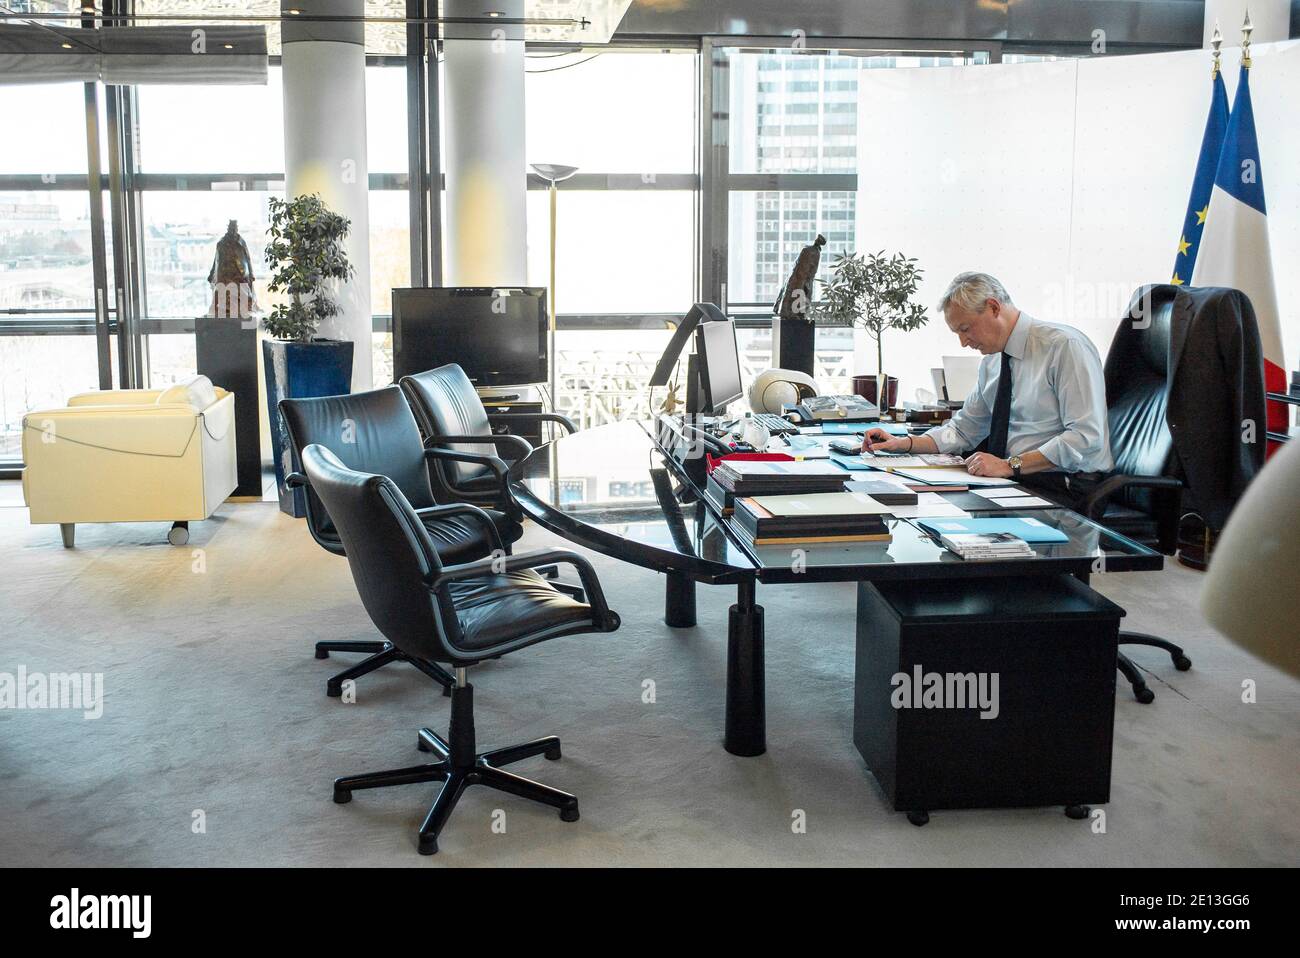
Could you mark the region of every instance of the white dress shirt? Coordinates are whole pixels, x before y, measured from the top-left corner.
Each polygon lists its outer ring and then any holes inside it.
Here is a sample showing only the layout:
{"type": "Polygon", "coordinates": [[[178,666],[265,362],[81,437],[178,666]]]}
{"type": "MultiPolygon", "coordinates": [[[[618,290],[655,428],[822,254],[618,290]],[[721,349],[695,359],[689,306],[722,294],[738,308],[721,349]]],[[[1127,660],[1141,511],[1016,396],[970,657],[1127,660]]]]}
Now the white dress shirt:
{"type": "MultiPolygon", "coordinates": [[[[1072,327],[1040,322],[1021,311],[1004,350],[1011,358],[1012,392],[1007,445],[1008,457],[1038,450],[1061,472],[1107,472],[1115,467],[1109,444],[1104,379],[1100,356],[1089,338],[1072,327]]],[[[1002,358],[997,353],[982,357],[975,388],[948,422],[927,431],[943,453],[963,453],[974,449],[990,432],[1002,358]]]]}

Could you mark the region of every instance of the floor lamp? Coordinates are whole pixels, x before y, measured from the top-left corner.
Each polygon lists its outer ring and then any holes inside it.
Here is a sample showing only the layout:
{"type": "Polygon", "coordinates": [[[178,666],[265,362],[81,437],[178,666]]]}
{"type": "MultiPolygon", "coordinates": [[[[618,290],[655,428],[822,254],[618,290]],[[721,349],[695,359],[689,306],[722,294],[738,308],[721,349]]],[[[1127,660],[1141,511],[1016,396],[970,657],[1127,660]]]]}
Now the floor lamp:
{"type": "Polygon", "coordinates": [[[549,214],[550,220],[549,271],[548,389],[550,393],[551,411],[558,412],[558,386],[556,369],[556,240],[557,183],[573,176],[577,171],[577,167],[557,164],[539,163],[530,165],[537,174],[549,183],[549,214]]]}

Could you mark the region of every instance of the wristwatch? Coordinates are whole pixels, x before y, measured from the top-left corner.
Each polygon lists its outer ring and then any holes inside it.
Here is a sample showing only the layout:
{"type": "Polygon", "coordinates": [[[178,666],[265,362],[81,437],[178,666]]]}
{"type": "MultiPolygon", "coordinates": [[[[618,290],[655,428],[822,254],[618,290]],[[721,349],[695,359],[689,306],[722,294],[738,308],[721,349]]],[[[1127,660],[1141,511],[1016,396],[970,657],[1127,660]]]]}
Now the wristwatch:
{"type": "Polygon", "coordinates": [[[1019,455],[1009,457],[1008,462],[1012,470],[1014,478],[1019,479],[1021,475],[1022,459],[1019,455]]]}

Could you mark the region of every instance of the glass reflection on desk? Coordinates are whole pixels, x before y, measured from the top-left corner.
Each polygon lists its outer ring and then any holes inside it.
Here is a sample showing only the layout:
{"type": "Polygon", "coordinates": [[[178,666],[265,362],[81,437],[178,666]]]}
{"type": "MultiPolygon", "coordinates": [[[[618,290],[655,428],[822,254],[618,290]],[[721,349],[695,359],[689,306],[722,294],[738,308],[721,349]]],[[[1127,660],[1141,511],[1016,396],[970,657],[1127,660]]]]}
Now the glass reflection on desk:
{"type": "Polygon", "coordinates": [[[622,422],[575,433],[542,447],[512,471],[513,489],[522,506],[544,524],[563,524],[562,533],[582,542],[582,535],[603,535],[620,540],[632,553],[627,558],[655,568],[694,569],[721,575],[729,571],[753,571],[753,563],[722,529],[718,521],[669,465],[644,429],[636,422],[622,422]],[[674,557],[698,562],[675,562],[674,557]]]}

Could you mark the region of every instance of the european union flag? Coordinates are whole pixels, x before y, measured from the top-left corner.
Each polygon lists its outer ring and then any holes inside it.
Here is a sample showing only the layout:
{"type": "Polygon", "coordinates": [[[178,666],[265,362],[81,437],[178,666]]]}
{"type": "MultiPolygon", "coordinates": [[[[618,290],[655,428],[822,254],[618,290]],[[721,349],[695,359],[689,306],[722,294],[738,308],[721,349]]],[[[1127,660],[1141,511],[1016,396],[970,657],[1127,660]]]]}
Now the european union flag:
{"type": "Polygon", "coordinates": [[[1190,282],[1199,249],[1229,118],[1229,106],[1225,84],[1220,72],[1216,69],[1213,74],[1212,99],[1196,167],[1171,281],[1175,286],[1190,282]]]}

